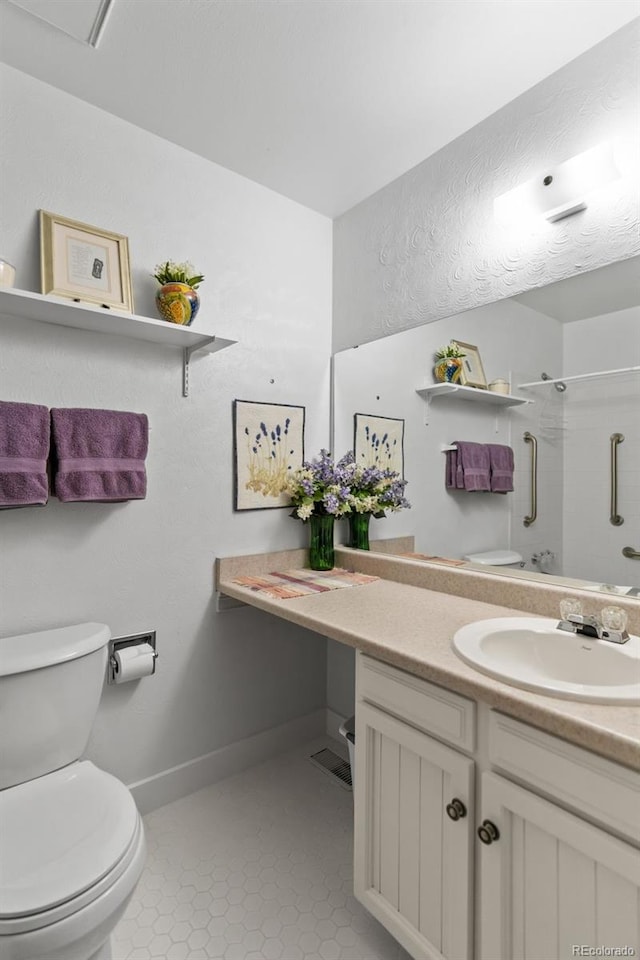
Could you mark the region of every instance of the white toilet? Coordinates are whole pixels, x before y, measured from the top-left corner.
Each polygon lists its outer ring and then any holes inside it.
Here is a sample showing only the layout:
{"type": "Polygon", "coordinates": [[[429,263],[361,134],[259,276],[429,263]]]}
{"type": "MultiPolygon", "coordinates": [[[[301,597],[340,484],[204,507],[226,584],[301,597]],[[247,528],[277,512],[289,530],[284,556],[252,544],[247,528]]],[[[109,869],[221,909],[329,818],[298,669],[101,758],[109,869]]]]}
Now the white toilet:
{"type": "Polygon", "coordinates": [[[127,905],[142,872],[145,859],[144,827],[131,793],[118,779],[80,758],[86,746],[99,703],[104,680],[110,629],[101,623],[83,623],[74,626],[0,639],[0,960],[112,960],[110,936],[127,905]]]}
{"type": "Polygon", "coordinates": [[[525,566],[522,556],[515,551],[507,549],[500,549],[483,552],[473,553],[463,557],[464,560],[482,565],[499,566],[514,569],[521,569],[525,566]]]}

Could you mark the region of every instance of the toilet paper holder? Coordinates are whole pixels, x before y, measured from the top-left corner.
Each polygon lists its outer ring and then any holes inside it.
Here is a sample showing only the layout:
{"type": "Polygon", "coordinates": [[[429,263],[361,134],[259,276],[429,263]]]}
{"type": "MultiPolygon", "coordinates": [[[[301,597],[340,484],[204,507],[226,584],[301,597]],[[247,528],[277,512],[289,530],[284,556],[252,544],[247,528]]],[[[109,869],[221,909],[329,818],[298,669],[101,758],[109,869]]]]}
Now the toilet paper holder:
{"type": "Polygon", "coordinates": [[[113,638],[109,641],[108,650],[108,659],[107,682],[111,684],[115,682],[115,673],[116,661],[114,656],[116,652],[126,647],[148,644],[153,647],[154,665],[152,676],[155,672],[158,655],[156,648],[156,630],[143,633],[117,638],[113,638]]]}

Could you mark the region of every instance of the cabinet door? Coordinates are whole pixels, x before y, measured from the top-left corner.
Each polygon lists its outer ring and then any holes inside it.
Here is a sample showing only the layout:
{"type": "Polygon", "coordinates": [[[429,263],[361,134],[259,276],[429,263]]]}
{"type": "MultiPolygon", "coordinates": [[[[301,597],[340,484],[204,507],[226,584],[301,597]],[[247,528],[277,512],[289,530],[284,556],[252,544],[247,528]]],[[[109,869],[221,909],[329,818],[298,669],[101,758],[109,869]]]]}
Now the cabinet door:
{"type": "Polygon", "coordinates": [[[481,844],[479,906],[480,960],[562,960],[581,955],[579,948],[629,948],[625,954],[601,953],[602,956],[639,956],[640,851],[576,816],[494,774],[483,774],[480,820],[489,819],[498,829],[500,836],[489,845],[481,844]]]}
{"type": "Polygon", "coordinates": [[[358,702],[356,717],[355,837],[354,894],[412,956],[424,960],[444,957],[453,960],[468,960],[471,956],[472,919],[473,783],[473,761],[419,731],[368,704],[358,702]],[[464,804],[467,813],[455,820],[447,816],[446,807],[455,797],[464,804]]]}

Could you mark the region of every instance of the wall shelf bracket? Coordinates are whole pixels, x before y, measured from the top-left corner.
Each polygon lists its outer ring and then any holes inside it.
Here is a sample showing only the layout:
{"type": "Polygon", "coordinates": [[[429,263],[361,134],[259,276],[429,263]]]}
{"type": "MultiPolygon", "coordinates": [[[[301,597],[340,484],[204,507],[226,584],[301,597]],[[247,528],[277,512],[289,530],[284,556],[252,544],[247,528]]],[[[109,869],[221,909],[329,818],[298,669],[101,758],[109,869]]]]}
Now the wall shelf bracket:
{"type": "Polygon", "coordinates": [[[193,354],[204,347],[212,343],[217,339],[214,335],[206,338],[200,343],[193,346],[183,348],[183,383],[182,394],[185,398],[189,396],[189,385],[190,361],[193,354]]]}

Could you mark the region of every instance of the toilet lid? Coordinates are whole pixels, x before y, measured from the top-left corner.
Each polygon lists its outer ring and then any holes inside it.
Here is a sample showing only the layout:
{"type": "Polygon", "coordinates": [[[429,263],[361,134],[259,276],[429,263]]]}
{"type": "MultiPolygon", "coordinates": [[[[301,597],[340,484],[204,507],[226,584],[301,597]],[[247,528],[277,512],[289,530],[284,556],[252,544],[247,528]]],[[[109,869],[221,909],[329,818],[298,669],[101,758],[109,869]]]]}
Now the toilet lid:
{"type": "Polygon", "coordinates": [[[519,563],[523,560],[521,555],[514,551],[505,549],[489,551],[466,555],[463,559],[473,562],[486,565],[507,565],[519,563]]]}
{"type": "Polygon", "coordinates": [[[136,831],[138,815],[134,800],[124,784],[88,761],[74,763],[50,774],[0,792],[0,878],[0,918],[15,918],[43,911],[76,897],[110,872],[126,852],[136,831]]]}

